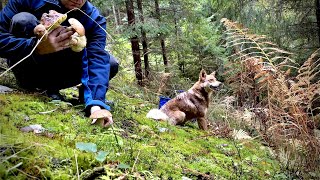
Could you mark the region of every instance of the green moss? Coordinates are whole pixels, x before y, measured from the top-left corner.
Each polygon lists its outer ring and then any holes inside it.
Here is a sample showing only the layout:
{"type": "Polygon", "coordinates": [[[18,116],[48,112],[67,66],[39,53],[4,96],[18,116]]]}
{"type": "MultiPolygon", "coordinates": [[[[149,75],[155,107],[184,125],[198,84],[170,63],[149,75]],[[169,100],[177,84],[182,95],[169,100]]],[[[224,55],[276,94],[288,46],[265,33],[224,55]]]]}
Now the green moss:
{"type": "Polygon", "coordinates": [[[0,161],[0,178],[7,179],[13,179],[17,178],[26,179],[32,176],[40,178],[59,179],[69,179],[77,176],[77,166],[80,174],[91,171],[96,167],[104,167],[105,172],[110,172],[109,177],[115,178],[126,172],[133,180],[136,172],[152,179],[179,179],[183,176],[195,179],[205,174],[218,179],[232,179],[240,177],[240,179],[264,179],[273,178],[279,171],[279,164],[272,159],[264,148],[257,142],[241,143],[226,139],[217,138],[199,130],[196,124],[191,123],[184,127],[176,126],[171,126],[164,122],[158,122],[145,118],[147,111],[156,106],[141,99],[127,96],[118,91],[110,90],[107,97],[115,103],[111,106],[115,124],[110,128],[106,128],[90,125],[90,119],[86,118],[82,112],[83,106],[74,107],[65,102],[51,102],[46,98],[39,95],[27,94],[12,94],[0,95],[0,131],[1,135],[0,148],[2,155],[0,161]],[[96,154],[79,150],[74,146],[78,142],[88,142],[96,144],[98,151],[109,152],[105,161],[101,163],[95,159],[96,154]],[[34,124],[40,124],[50,133],[55,134],[53,138],[36,135],[32,133],[22,133],[19,128],[34,124]],[[119,163],[128,165],[129,169],[116,167],[119,163]],[[12,168],[21,162],[22,166],[12,168]]]}

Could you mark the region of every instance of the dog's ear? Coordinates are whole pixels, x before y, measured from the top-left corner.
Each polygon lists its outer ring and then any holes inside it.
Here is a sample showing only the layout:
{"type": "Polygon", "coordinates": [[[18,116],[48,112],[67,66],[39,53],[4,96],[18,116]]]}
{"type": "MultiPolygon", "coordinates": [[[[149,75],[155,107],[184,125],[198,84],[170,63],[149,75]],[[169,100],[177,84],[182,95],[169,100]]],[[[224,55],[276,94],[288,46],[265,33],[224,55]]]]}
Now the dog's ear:
{"type": "Polygon", "coordinates": [[[201,81],[201,82],[205,80],[206,79],[206,75],[207,75],[205,70],[203,68],[200,72],[199,77],[199,81],[201,81]]]}
{"type": "Polygon", "coordinates": [[[214,71],[209,75],[215,76],[216,75],[216,71],[214,71]]]}

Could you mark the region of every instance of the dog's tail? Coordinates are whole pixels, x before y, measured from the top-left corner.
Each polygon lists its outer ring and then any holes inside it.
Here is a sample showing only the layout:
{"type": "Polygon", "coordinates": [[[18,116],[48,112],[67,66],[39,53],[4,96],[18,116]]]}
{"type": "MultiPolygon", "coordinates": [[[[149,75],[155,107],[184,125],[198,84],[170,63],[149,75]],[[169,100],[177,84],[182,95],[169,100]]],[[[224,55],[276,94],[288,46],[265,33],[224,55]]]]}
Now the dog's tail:
{"type": "Polygon", "coordinates": [[[147,113],[146,117],[149,118],[151,118],[157,120],[168,120],[169,118],[167,115],[158,109],[152,109],[147,113]]]}

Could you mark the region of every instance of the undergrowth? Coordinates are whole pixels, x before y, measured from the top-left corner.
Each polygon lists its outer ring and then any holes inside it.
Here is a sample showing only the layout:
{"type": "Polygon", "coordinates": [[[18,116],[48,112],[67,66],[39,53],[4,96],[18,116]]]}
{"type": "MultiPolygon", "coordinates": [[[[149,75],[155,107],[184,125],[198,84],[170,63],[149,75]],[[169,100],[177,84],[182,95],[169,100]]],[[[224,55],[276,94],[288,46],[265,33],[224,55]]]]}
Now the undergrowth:
{"type": "Polygon", "coordinates": [[[289,170],[295,176],[301,178],[314,178],[315,172],[319,172],[320,152],[320,139],[315,135],[319,110],[319,104],[315,103],[319,100],[320,92],[319,69],[319,50],[317,51],[299,67],[290,57],[291,53],[281,49],[276,45],[269,41],[265,36],[254,34],[248,29],[237,23],[224,18],[222,22],[225,28],[225,37],[226,47],[231,53],[227,66],[228,70],[226,74],[235,98],[234,103],[237,107],[248,110],[252,117],[249,122],[259,133],[263,140],[275,149],[283,168],[289,170]]]}

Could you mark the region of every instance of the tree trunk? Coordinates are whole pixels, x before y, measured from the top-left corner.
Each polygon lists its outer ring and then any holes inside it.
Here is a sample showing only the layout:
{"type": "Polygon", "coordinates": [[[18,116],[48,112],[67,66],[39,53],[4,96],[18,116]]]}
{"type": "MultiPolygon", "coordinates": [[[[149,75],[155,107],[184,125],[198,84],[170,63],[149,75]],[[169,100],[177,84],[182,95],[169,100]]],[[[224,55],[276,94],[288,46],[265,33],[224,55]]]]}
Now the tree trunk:
{"type": "Polygon", "coordinates": [[[119,6],[117,9],[117,13],[118,19],[117,17],[118,21],[118,24],[121,25],[122,24],[121,21],[121,16],[119,6]]]}
{"type": "MultiPolygon", "coordinates": [[[[165,65],[167,71],[168,62],[166,52],[165,40],[164,39],[166,38],[164,38],[162,33],[160,31],[160,42],[162,51],[163,61],[164,65],[165,65]]],[[[156,13],[156,17],[159,21],[160,24],[161,22],[160,10],[159,5],[159,0],[155,0],[155,7],[156,13]]]]}
{"type": "Polygon", "coordinates": [[[118,18],[117,14],[114,0],[112,0],[112,7],[114,18],[116,29],[116,31],[114,32],[119,33],[118,30],[119,29],[118,18]]]}
{"type": "Polygon", "coordinates": [[[164,65],[167,67],[168,65],[168,63],[166,51],[165,41],[163,36],[162,33],[160,37],[161,45],[162,53],[164,65]]]}
{"type": "Polygon", "coordinates": [[[318,37],[319,41],[319,46],[320,44],[320,0],[315,0],[316,8],[316,12],[317,26],[318,37]]]}
{"type": "MultiPolygon", "coordinates": [[[[137,36],[135,34],[134,36],[130,38],[132,49],[133,58],[134,62],[135,72],[136,78],[138,82],[139,85],[142,86],[142,80],[143,80],[142,76],[142,72],[140,55],[139,40],[137,36]]],[[[134,24],[135,26],[135,18],[134,11],[133,0],[126,0],[126,5],[128,21],[129,26],[132,27],[132,30],[135,31],[134,24]]]]}
{"type": "MultiPolygon", "coordinates": [[[[148,56],[148,47],[146,33],[143,27],[141,25],[142,42],[143,49],[143,53],[145,69],[145,76],[148,80],[150,70],[148,56]]],[[[139,18],[142,24],[144,24],[144,18],[143,13],[142,0],[137,0],[137,2],[139,13],[139,18]]]]}
{"type": "MultiPolygon", "coordinates": [[[[174,44],[179,44],[180,40],[179,31],[177,15],[177,9],[174,1],[172,0],[170,0],[170,5],[172,6],[174,22],[175,30],[176,39],[176,43],[174,44]]],[[[177,60],[179,68],[179,70],[184,74],[185,72],[184,64],[185,65],[184,59],[181,59],[181,55],[180,50],[182,50],[177,48],[176,50],[177,56],[177,60]]]]}

